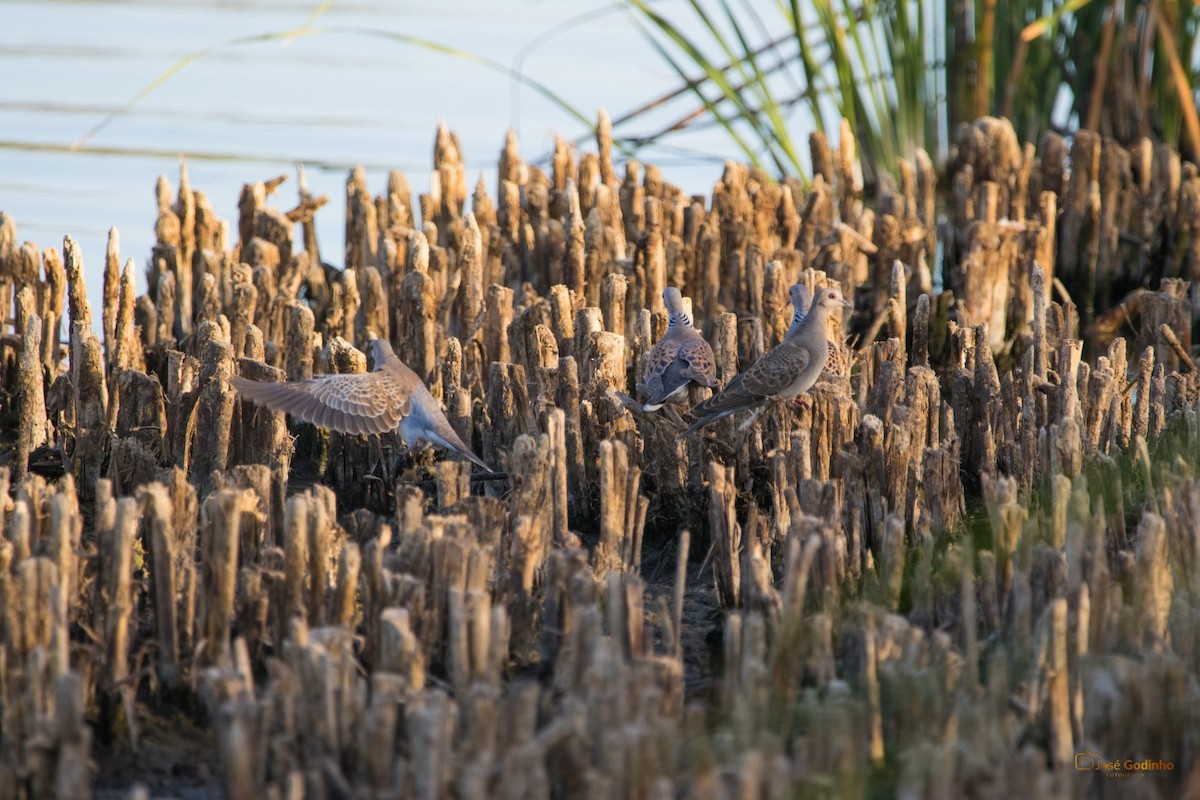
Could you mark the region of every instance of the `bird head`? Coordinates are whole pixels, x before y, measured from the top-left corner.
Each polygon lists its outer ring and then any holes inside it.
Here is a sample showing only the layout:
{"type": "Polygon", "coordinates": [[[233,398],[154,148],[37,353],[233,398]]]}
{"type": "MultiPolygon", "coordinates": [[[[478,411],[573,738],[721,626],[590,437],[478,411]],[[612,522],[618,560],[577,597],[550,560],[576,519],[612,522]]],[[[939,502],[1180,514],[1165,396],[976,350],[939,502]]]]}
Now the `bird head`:
{"type": "Polygon", "coordinates": [[[390,358],[394,356],[394,351],[387,339],[379,338],[374,338],[369,343],[367,349],[367,353],[372,363],[372,368],[377,369],[390,358]]]}
{"type": "Polygon", "coordinates": [[[812,304],[812,310],[815,311],[819,309],[827,312],[837,308],[853,308],[853,305],[844,298],[840,290],[836,287],[828,287],[818,290],[812,304]]]}

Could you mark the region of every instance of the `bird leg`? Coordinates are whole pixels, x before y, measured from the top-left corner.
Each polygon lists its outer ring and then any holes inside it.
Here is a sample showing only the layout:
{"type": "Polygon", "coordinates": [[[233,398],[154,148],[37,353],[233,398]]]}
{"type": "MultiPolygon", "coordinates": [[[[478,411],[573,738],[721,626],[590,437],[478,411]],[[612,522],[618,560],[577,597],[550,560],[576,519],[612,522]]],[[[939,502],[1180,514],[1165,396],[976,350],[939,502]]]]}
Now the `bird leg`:
{"type": "Polygon", "coordinates": [[[806,404],[811,404],[813,401],[812,395],[807,392],[802,392],[786,402],[787,405],[794,411],[798,411],[805,407],[806,404]]]}
{"type": "Polygon", "coordinates": [[[392,477],[392,467],[386,456],[381,438],[376,435],[367,435],[367,470],[362,478],[369,483],[366,490],[370,493],[374,487],[378,492],[381,503],[386,498],[389,488],[393,486],[392,477]]]}
{"type": "Polygon", "coordinates": [[[415,443],[411,444],[401,438],[402,447],[398,448],[395,458],[395,474],[400,475],[415,464],[417,456],[421,449],[419,444],[415,443]]]}
{"type": "Polygon", "coordinates": [[[381,437],[377,435],[370,435],[368,438],[371,444],[372,451],[377,455],[379,464],[385,485],[390,486],[392,483],[392,470],[384,451],[383,444],[381,437]]]}

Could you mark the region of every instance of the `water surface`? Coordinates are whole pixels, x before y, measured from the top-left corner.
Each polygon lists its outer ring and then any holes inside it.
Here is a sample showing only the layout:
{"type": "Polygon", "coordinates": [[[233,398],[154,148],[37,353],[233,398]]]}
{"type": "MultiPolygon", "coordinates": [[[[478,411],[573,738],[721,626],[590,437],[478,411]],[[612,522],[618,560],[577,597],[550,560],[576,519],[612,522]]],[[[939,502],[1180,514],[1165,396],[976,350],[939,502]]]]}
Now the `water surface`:
{"type": "MultiPolygon", "coordinates": [[[[294,0],[267,2],[6,0],[0,3],[0,74],[10,77],[0,83],[0,208],[16,218],[19,239],[59,248],[66,233],[81,242],[92,303],[97,302],[107,231],[115,225],[120,233],[123,256],[144,265],[153,242],[155,179],[164,174],[177,186],[179,156],[186,157],[193,188],[205,191],[220,216],[234,222],[241,184],[289,173],[274,202],[285,210],[296,204],[295,163],[304,162],[311,189],[332,201],[317,217],[324,259],[341,261],[345,174],[357,163],[366,166],[372,192],[383,189],[387,169],[403,169],[416,193],[428,187],[434,133],[440,117],[460,136],[471,180],[481,173],[494,194],[496,159],[508,128],[517,130],[525,159],[544,160],[557,133],[575,139],[587,130],[561,109],[506,75],[469,61],[345,29],[387,31],[425,38],[521,69],[589,115],[604,106],[614,117],[676,86],[677,79],[619,8],[607,2],[359,1],[338,2],[314,24],[343,30],[290,39],[221,46],[231,39],[300,28],[316,4],[294,0]],[[75,150],[83,135],[182,57],[203,47],[211,49],[75,150]]],[[[707,128],[642,155],[663,167],[665,178],[691,192],[708,191],[733,147],[718,130],[707,128]]],[[[688,99],[644,124],[647,131],[687,110],[688,99]]],[[[682,4],[674,1],[655,4],[663,14],[682,4]]]]}

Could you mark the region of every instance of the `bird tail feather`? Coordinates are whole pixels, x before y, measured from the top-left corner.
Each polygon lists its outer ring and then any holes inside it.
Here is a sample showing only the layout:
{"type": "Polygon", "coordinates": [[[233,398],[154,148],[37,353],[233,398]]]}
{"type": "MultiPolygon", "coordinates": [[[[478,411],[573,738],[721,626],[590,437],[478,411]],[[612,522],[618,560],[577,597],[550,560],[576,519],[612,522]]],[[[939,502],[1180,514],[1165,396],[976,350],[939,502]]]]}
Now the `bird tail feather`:
{"type": "Polygon", "coordinates": [[[698,417],[695,421],[680,433],[678,438],[683,438],[707,426],[744,409],[741,407],[727,409],[708,415],[698,417]]]}
{"type": "Polygon", "coordinates": [[[470,461],[489,473],[494,473],[493,469],[470,449],[447,423],[445,426],[438,425],[436,430],[430,432],[429,438],[442,447],[470,461]]]}
{"type": "Polygon", "coordinates": [[[611,394],[625,407],[638,412],[643,412],[647,410],[643,404],[638,402],[632,397],[625,393],[613,390],[611,394]]]}

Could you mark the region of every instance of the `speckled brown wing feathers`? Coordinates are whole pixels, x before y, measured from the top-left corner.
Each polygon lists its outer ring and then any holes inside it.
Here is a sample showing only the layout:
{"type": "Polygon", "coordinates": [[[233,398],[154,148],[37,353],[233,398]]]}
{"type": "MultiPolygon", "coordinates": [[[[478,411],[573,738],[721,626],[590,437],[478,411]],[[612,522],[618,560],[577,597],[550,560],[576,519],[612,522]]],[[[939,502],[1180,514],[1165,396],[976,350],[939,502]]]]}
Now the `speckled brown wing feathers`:
{"type": "Polygon", "coordinates": [[[326,375],[309,380],[284,383],[264,383],[231,376],[230,382],[243,397],[263,406],[289,413],[299,419],[328,429],[351,434],[381,433],[395,429],[407,412],[409,396],[395,376],[385,371],[364,374],[326,375]]]}
{"type": "Polygon", "coordinates": [[[677,387],[667,387],[664,380],[670,367],[674,364],[680,351],[682,342],[676,337],[668,336],[659,340],[650,351],[645,377],[645,388],[648,403],[662,403],[677,387]]]}
{"type": "Polygon", "coordinates": [[[744,384],[749,391],[762,396],[770,396],[782,393],[805,371],[811,358],[808,348],[795,343],[788,342],[777,347],[755,363],[745,374],[744,384]]]}
{"type": "Polygon", "coordinates": [[[681,387],[692,381],[705,386],[713,386],[715,382],[715,364],[711,349],[701,337],[693,331],[692,335],[668,336],[660,340],[651,351],[645,379],[645,388],[648,405],[662,404],[681,387]]]}
{"type": "Polygon", "coordinates": [[[805,369],[811,356],[807,348],[786,342],[767,353],[745,372],[735,376],[718,394],[696,406],[693,410],[699,421],[708,418],[752,407],[769,397],[780,394],[790,386],[805,369]]]}
{"type": "Polygon", "coordinates": [[[308,380],[279,383],[258,382],[237,377],[230,377],[230,383],[246,400],[289,413],[300,420],[346,434],[380,434],[397,429],[409,447],[423,441],[447,449],[490,471],[486,462],[474,455],[450,424],[437,401],[414,372],[399,360],[387,340],[375,339],[369,345],[376,367],[376,371],[366,374],[323,375],[308,380]]]}
{"type": "Polygon", "coordinates": [[[711,348],[705,340],[697,334],[685,342],[680,350],[679,358],[687,361],[687,367],[680,373],[683,377],[700,385],[711,388],[716,385],[716,368],[715,359],[711,348]]]}

